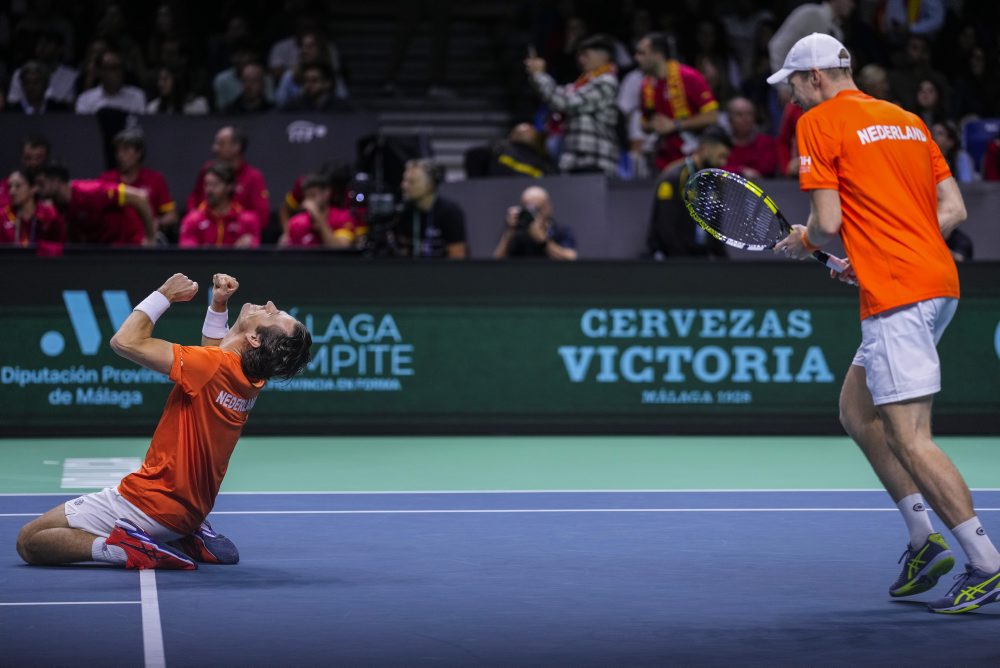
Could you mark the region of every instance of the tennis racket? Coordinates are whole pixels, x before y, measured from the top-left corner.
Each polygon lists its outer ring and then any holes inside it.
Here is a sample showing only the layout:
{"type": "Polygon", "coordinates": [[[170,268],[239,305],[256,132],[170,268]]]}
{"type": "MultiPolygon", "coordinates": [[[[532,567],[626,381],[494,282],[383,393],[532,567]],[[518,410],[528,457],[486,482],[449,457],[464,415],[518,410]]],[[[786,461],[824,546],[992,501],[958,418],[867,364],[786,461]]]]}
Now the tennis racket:
{"type": "MultiPolygon", "coordinates": [[[[770,250],[793,230],[771,198],[764,194],[761,188],[737,174],[716,168],[707,168],[697,172],[688,180],[684,188],[683,199],[690,214],[699,225],[715,238],[732,247],[753,251],[770,250]]],[[[819,250],[812,253],[813,257],[837,273],[842,273],[848,266],[845,260],[819,250]]]]}

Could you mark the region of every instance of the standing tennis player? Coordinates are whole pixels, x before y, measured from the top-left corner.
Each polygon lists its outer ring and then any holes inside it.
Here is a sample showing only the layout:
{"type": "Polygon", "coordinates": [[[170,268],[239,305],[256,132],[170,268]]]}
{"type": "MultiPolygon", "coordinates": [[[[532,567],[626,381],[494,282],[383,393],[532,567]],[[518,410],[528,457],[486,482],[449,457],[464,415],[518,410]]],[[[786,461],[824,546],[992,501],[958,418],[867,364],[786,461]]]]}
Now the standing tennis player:
{"type": "Polygon", "coordinates": [[[856,278],[860,286],[861,345],[847,373],[840,397],[841,422],[864,453],[903,515],[910,534],[901,575],[889,590],[892,597],[908,596],[929,590],[955,563],[944,538],[932,528],[925,499],[943,520],[967,555],[969,563],[947,595],[928,604],[934,612],[961,614],[1000,598],[1000,556],[974,512],[970,491],[956,467],[931,439],[932,396],[940,390],[940,369],[936,345],[956,310],[959,294],[958,272],[943,238],[967,216],[962,196],[926,125],[915,115],[859,91],[852,80],[850,54],[836,38],[816,33],[799,40],[790,50],[781,69],[767,79],[770,84],[789,83],[794,102],[807,110],[797,125],[801,188],[809,193],[812,208],[806,226],[798,225],[774,250],[802,260],[839,234],[851,263],[844,279],[856,278]]]}
{"type": "Polygon", "coordinates": [[[123,478],[117,487],[75,498],[45,513],[22,528],[17,539],[17,552],[29,565],[51,565],[90,561],[106,562],[132,568],[196,569],[196,562],[236,564],[239,554],[232,542],[212,530],[205,519],[213,507],[230,458],[256,399],[267,379],[293,377],[308,361],[312,338],[304,325],[269,301],[265,306],[244,304],[232,329],[228,328],[227,302],[239,285],[233,277],[217,273],[213,278],[213,294],[202,332],[202,346],[184,346],[151,337],[155,323],[173,302],[189,301],[197,294],[199,284],[177,273],[137,306],[110,341],[117,354],[168,376],[175,383],[140,470],[123,478]]]}

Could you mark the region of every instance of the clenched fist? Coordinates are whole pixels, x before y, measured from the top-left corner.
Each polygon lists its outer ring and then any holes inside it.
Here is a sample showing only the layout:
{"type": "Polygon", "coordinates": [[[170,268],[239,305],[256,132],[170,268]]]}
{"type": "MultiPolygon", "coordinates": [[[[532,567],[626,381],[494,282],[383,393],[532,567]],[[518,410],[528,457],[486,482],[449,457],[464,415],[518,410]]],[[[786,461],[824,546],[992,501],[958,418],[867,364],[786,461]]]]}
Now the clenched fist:
{"type": "Polygon", "coordinates": [[[228,301],[238,288],[239,284],[235,278],[226,274],[218,273],[213,275],[212,309],[219,312],[225,311],[227,308],[228,301]]]}
{"type": "Polygon", "coordinates": [[[188,278],[187,276],[180,273],[177,273],[172,276],[160,287],[158,291],[169,299],[170,303],[190,301],[198,292],[198,283],[188,278]]]}

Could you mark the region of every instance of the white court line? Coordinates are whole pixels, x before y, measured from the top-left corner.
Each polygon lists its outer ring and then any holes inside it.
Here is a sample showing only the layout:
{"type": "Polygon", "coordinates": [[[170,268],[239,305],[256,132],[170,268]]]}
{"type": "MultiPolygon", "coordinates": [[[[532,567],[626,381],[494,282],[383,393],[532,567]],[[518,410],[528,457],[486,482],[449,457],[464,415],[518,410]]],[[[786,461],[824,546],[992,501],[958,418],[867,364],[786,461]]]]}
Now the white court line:
{"type": "Polygon", "coordinates": [[[10,602],[0,603],[0,606],[50,606],[73,605],[140,605],[140,601],[71,601],[67,602],[10,602]]]}
{"type": "Polygon", "coordinates": [[[155,575],[155,569],[140,570],[140,588],[142,611],[142,624],[145,668],[165,668],[165,656],[155,575]]]}

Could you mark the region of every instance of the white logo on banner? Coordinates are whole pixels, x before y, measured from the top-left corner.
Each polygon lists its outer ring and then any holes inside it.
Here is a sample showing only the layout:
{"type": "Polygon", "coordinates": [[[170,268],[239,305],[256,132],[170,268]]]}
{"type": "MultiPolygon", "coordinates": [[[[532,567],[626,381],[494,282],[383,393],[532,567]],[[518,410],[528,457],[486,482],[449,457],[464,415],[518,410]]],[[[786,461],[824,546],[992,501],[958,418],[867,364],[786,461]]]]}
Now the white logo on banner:
{"type": "Polygon", "coordinates": [[[286,129],[289,143],[309,143],[316,139],[323,139],[327,134],[329,129],[324,125],[301,120],[290,123],[286,129]]]}

